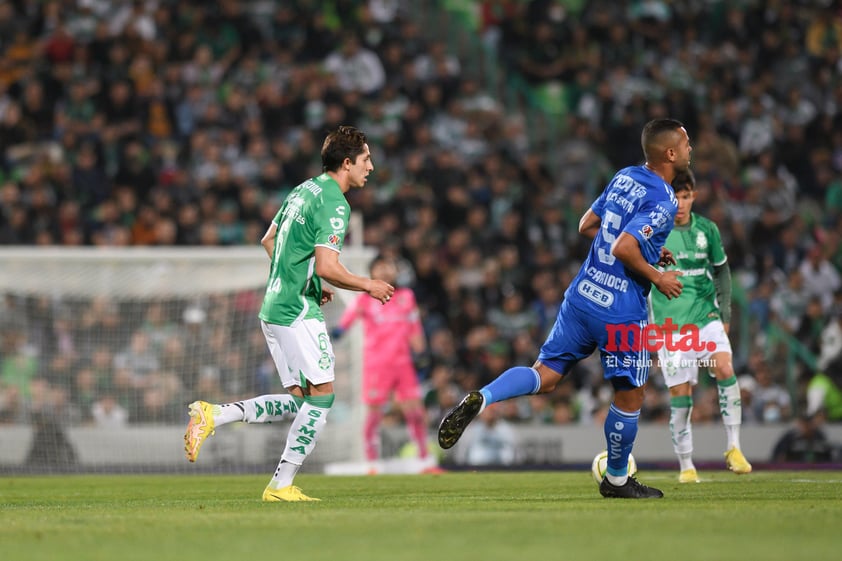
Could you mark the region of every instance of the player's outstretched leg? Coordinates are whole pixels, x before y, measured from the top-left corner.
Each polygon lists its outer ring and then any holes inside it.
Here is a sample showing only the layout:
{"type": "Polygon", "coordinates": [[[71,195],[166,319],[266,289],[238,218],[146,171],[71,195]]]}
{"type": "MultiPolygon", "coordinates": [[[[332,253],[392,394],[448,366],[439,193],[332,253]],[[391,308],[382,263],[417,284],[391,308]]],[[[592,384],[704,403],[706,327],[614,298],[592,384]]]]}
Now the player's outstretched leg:
{"type": "Polygon", "coordinates": [[[448,449],[454,446],[468,425],[487,405],[520,396],[538,393],[542,386],[541,376],[535,368],[520,366],[515,366],[507,370],[490,383],[478,391],[472,391],[452,410],[445,417],[440,424],[438,434],[439,445],[444,449],[448,449]]]}
{"type": "Polygon", "coordinates": [[[290,419],[295,417],[303,399],[287,394],[272,394],[241,401],[223,404],[215,404],[203,401],[196,401],[190,404],[189,409],[190,420],[184,437],[186,457],[191,463],[196,461],[202,445],[207,438],[215,433],[216,428],[232,422],[261,423],[268,423],[290,419]]]}
{"type": "Polygon", "coordinates": [[[470,422],[479,414],[483,407],[484,401],[483,395],[478,391],[472,391],[454,408],[442,419],[438,431],[438,441],[441,448],[446,449],[452,448],[457,442],[470,422]]]}

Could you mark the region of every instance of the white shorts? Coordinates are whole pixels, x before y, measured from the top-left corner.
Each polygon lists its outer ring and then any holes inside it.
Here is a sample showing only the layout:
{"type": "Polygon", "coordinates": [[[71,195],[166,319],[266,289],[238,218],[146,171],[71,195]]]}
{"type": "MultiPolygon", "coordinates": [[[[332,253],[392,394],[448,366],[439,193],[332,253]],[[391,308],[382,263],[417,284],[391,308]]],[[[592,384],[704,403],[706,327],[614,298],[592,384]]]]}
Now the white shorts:
{"type": "MultiPolygon", "coordinates": [[[[662,347],[658,350],[659,364],[667,386],[672,387],[688,382],[692,385],[698,384],[698,371],[700,366],[708,368],[710,376],[714,376],[710,369],[713,365],[711,359],[712,355],[718,353],[732,353],[731,346],[723,324],[720,320],[715,320],[702,327],[699,332],[699,341],[705,343],[706,349],[700,351],[690,350],[685,351],[677,350],[671,352],[662,347]],[[706,348],[710,342],[715,344],[712,351],[706,348]]],[[[673,340],[681,340],[677,334],[673,334],[673,340]]]]}
{"type": "Polygon", "coordinates": [[[307,386],[302,377],[312,384],[321,384],[334,381],[334,371],[335,357],[327,331],[325,322],[317,319],[306,319],[297,323],[294,327],[282,326],[261,321],[262,330],[284,388],[295,386],[307,386]]]}

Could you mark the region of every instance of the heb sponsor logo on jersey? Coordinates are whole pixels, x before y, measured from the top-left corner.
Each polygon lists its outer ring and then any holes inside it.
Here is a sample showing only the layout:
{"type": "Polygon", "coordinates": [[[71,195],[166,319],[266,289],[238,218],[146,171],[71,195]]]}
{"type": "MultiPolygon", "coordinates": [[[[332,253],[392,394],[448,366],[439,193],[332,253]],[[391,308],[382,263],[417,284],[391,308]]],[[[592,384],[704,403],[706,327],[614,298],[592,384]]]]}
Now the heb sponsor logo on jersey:
{"type": "Polygon", "coordinates": [[[615,296],[614,292],[627,293],[629,286],[629,280],[591,266],[585,271],[590,279],[584,279],[579,282],[577,286],[577,290],[580,295],[601,307],[608,308],[613,304],[615,296]]]}
{"type": "Polygon", "coordinates": [[[602,307],[608,308],[614,303],[614,297],[613,293],[600,287],[586,279],[579,282],[577,290],[580,295],[589,300],[602,307]]]}
{"type": "Polygon", "coordinates": [[[640,351],[658,352],[662,348],[669,352],[705,351],[714,352],[718,345],[713,341],[705,341],[701,339],[699,327],[693,324],[678,325],[671,318],[667,318],[662,325],[654,324],[641,325],[637,323],[623,324],[606,324],[608,338],[606,346],[607,351],[615,352],[640,351]]]}

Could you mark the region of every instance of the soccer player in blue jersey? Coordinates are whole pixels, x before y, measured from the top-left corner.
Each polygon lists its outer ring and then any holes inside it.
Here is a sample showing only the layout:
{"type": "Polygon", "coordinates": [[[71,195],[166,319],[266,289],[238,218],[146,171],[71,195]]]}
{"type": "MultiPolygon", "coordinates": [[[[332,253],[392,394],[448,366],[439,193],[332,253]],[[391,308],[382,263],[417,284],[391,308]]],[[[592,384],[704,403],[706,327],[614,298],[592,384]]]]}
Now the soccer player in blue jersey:
{"type": "Polygon", "coordinates": [[[652,285],[669,299],[678,297],[682,289],[678,271],[659,271],[654,265],[675,264],[672,254],[663,247],[673,226],[678,203],[670,184],[677,172],[688,169],[692,150],[688,134],[681,122],[671,119],[657,119],[646,124],[640,137],[646,163],[621,169],[580,220],[578,232],[593,239],[588,256],[566,292],[555,323],[532,367],[518,366],[509,369],[480,390],[471,392],[442,419],[438,432],[439,445],[446,450],[454,446],[470,422],[490,404],[524,395],[551,392],[577,362],[599,349],[605,377],[614,387],[614,396],[604,425],[608,462],[607,471],[599,489],[604,498],[660,498],[664,494],[659,490],[642,484],[628,474],[628,458],[634,444],[649,368],[649,354],[641,336],[647,324],[647,297],[652,285]]]}

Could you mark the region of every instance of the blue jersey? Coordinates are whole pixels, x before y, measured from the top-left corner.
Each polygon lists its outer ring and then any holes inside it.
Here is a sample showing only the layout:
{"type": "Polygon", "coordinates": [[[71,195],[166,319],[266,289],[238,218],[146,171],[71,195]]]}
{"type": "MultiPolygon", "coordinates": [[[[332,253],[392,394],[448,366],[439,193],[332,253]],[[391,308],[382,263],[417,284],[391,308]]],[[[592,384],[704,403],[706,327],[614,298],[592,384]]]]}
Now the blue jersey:
{"type": "Polygon", "coordinates": [[[589,314],[614,323],[643,320],[647,318],[647,298],[651,285],[648,280],[631,272],[610,251],[619,234],[625,232],[637,238],[643,256],[647,262],[654,265],[659,261],[661,249],[673,227],[678,204],[672,187],[659,176],[644,166],[631,166],[618,171],[591,209],[601,220],[601,226],[591,245],[588,256],[565,294],[565,298],[573,306],[589,314]]]}

